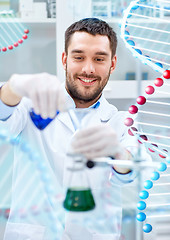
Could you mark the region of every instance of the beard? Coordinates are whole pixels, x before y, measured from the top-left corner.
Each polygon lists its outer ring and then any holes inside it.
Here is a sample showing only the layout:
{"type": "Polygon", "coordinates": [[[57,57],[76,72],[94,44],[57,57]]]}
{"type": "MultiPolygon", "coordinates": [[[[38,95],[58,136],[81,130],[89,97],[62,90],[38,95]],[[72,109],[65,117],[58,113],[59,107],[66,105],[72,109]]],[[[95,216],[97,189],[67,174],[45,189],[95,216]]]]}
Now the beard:
{"type": "Polygon", "coordinates": [[[96,76],[92,74],[89,75],[85,74],[74,74],[72,77],[71,75],[67,70],[67,66],[66,69],[66,88],[71,97],[75,100],[77,100],[80,102],[88,103],[89,102],[99,99],[102,93],[102,92],[108,81],[110,76],[110,73],[111,69],[109,69],[109,71],[105,78],[103,79],[102,80],[100,76],[96,76]],[[90,86],[84,86],[84,88],[80,89],[80,86],[77,85],[77,81],[78,76],[95,79],[99,82],[98,87],[97,87],[92,91],[90,86]]]}

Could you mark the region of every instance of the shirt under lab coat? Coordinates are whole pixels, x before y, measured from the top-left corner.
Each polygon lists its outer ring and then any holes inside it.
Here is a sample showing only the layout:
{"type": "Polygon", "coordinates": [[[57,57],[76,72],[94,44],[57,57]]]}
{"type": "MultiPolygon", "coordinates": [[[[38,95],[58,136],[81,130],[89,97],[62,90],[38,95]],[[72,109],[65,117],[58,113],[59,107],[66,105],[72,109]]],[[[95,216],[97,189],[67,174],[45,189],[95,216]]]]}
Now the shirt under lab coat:
{"type": "MultiPolygon", "coordinates": [[[[25,218],[16,213],[17,204],[22,208],[28,203],[30,198],[34,193],[34,186],[38,185],[38,180],[32,181],[32,185],[30,184],[35,168],[28,166],[24,174],[21,174],[26,165],[27,160],[20,148],[23,141],[29,143],[40,155],[43,161],[46,165],[52,179],[52,184],[55,190],[56,186],[58,196],[60,196],[60,190],[66,189],[69,183],[69,174],[67,166],[70,161],[67,155],[72,137],[76,130],[67,112],[61,113],[42,131],[37,129],[30,118],[29,113],[31,106],[31,101],[24,97],[17,107],[8,107],[1,102],[0,109],[1,109],[0,116],[2,127],[7,127],[11,135],[15,136],[19,136],[19,144],[15,146],[14,153],[14,175],[13,179],[14,185],[12,193],[11,212],[6,228],[4,240],[51,240],[55,239],[70,240],[118,240],[120,236],[121,222],[121,186],[134,180],[135,175],[134,170],[128,174],[120,174],[115,172],[110,166],[104,167],[96,167],[86,170],[90,185],[96,204],[96,208],[92,211],[81,213],[68,212],[63,210],[64,220],[64,230],[60,231],[56,233],[51,231],[46,217],[38,217],[34,215],[25,218]],[[23,182],[27,183],[32,187],[24,187],[23,182]],[[22,201],[19,201],[20,192],[23,198],[22,201]],[[14,212],[18,216],[14,218],[14,212]]],[[[116,107],[108,103],[104,96],[100,96],[100,105],[96,110],[94,118],[94,124],[103,123],[109,123],[117,133],[118,138],[124,147],[131,150],[136,147],[136,140],[129,136],[124,121],[127,113],[118,111],[116,107]]],[[[61,211],[53,208],[52,204],[48,203],[48,207],[52,209],[51,211],[61,211]]],[[[43,194],[43,189],[36,198],[38,204],[40,195],[43,194]]],[[[57,199],[55,205],[59,204],[57,199]]]]}

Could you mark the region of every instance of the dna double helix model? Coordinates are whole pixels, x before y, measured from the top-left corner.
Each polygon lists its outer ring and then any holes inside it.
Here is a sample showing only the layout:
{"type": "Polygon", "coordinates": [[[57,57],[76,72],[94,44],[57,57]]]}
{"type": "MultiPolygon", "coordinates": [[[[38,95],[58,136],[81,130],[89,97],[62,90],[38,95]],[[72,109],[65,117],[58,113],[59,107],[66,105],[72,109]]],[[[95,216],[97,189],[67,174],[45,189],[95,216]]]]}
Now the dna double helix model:
{"type": "MultiPolygon", "coordinates": [[[[0,212],[3,213],[4,219],[8,219],[7,226],[8,228],[8,223],[15,223],[19,222],[24,223],[36,224],[36,222],[40,222],[49,229],[46,234],[47,238],[53,240],[58,240],[62,238],[64,227],[64,213],[63,204],[64,196],[61,187],[56,183],[54,188],[54,180],[46,162],[35,147],[25,139],[24,140],[19,137],[17,137],[13,134],[5,127],[3,121],[0,124],[0,151],[1,155],[0,160],[0,174],[1,178],[0,185],[0,204],[1,208],[0,212]],[[17,154],[22,155],[24,161],[13,161],[14,148],[17,149],[17,154]]],[[[6,10],[0,12],[0,52],[5,54],[9,51],[16,49],[28,38],[30,31],[19,19],[15,17],[13,10],[5,11],[6,10]]],[[[21,238],[13,232],[13,236],[16,240],[21,238]]],[[[7,232],[5,235],[5,239],[9,239],[7,232]]]]}
{"type": "Polygon", "coordinates": [[[1,20],[0,29],[0,51],[5,52],[9,50],[12,50],[22,44],[24,40],[26,40],[28,37],[29,31],[26,27],[25,29],[24,26],[19,20],[20,19],[16,19],[13,10],[6,11],[4,10],[5,11],[0,11],[0,22],[1,20]],[[14,20],[15,18],[15,22],[14,20]]]}
{"type": "Polygon", "coordinates": [[[48,235],[49,239],[60,239],[63,232],[64,227],[64,211],[62,206],[63,202],[63,198],[62,191],[58,185],[54,190],[54,181],[47,165],[39,153],[31,144],[26,141],[21,140],[20,138],[13,135],[6,129],[0,123],[0,144],[1,160],[0,164],[1,170],[1,181],[0,185],[1,193],[1,206],[5,206],[8,201],[11,207],[5,211],[5,215],[9,222],[15,223],[19,221],[23,223],[25,222],[32,224],[34,219],[34,222],[39,221],[43,222],[50,229],[48,235]],[[3,197],[3,193],[7,185],[6,183],[8,176],[13,174],[12,189],[12,201],[10,202],[9,200],[11,192],[8,189],[6,194],[3,197]],[[13,155],[13,147],[18,148],[18,154],[22,154],[24,162],[15,161],[11,163],[11,159],[13,155]],[[18,176],[17,172],[21,172],[18,176]],[[30,197],[30,192],[32,194],[30,197]]]}
{"type": "Polygon", "coordinates": [[[139,58],[142,62],[161,74],[157,78],[152,81],[150,85],[145,88],[144,93],[137,97],[135,104],[129,107],[129,117],[125,119],[125,124],[128,128],[128,132],[132,137],[136,137],[139,143],[144,145],[152,159],[152,161],[159,163],[157,168],[155,168],[150,177],[144,181],[144,188],[139,194],[140,201],[138,202],[137,207],[139,212],[137,215],[137,220],[143,224],[143,231],[151,234],[147,235],[153,239],[157,231],[154,227],[154,223],[155,219],[159,220],[160,222],[170,218],[169,209],[170,192],[168,186],[169,186],[170,168],[170,146],[169,142],[170,138],[170,127],[169,120],[170,116],[169,112],[170,80],[170,11],[170,1],[164,0],[159,1],[151,0],[132,1],[124,14],[121,29],[121,36],[126,46],[135,57],[139,58]]]}

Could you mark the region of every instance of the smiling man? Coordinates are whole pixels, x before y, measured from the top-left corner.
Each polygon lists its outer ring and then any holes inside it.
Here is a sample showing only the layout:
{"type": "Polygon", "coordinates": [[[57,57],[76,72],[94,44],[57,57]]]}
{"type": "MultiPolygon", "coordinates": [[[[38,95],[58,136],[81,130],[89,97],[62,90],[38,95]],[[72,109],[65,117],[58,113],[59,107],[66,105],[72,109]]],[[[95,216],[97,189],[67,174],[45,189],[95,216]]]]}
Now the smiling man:
{"type": "MultiPolygon", "coordinates": [[[[59,184],[63,186],[67,177],[66,164],[69,160],[67,156],[67,151],[71,143],[74,152],[83,154],[88,159],[93,159],[99,157],[108,157],[127,160],[132,159],[131,150],[137,146],[128,134],[127,129],[124,125],[124,121],[126,113],[118,111],[116,107],[108,103],[104,97],[102,92],[116,66],[116,54],[117,40],[116,35],[112,28],[105,22],[99,19],[93,18],[87,18],[72,24],[65,32],[65,50],[62,55],[62,62],[66,75],[65,88],[56,77],[46,73],[20,75],[16,74],[12,75],[8,82],[1,87],[0,94],[0,118],[4,124],[16,136],[20,135],[20,140],[25,139],[38,149],[42,156],[42,159],[48,163],[49,170],[59,184]],[[66,99],[72,100],[72,108],[96,108],[96,112],[93,120],[93,127],[89,124],[85,130],[76,131],[67,111],[62,113],[63,108],[66,108],[67,103],[66,99]],[[32,123],[29,114],[31,107],[38,114],[45,118],[49,117],[54,119],[41,134],[32,123]],[[56,110],[61,110],[61,113],[56,117],[56,110]],[[65,94],[66,98],[62,99],[65,94]]],[[[62,239],[65,240],[118,240],[120,236],[121,212],[121,197],[120,192],[122,184],[131,182],[134,178],[134,172],[126,168],[122,168],[115,166],[113,160],[113,167],[109,167],[109,175],[105,173],[104,169],[98,172],[97,167],[92,169],[88,170],[88,176],[92,185],[93,193],[98,205],[98,201],[103,200],[102,206],[99,212],[99,207],[94,210],[93,215],[92,226],[99,225],[98,229],[92,227],[88,228],[81,224],[81,216],[80,214],[77,222],[72,222],[69,217],[66,220],[65,230],[62,239]],[[115,196],[111,200],[116,200],[112,206],[112,211],[109,210],[110,217],[108,222],[106,211],[108,214],[107,205],[103,198],[99,197],[97,190],[103,191],[107,189],[100,184],[101,177],[104,177],[107,182],[114,184],[109,189],[111,196],[115,196]]],[[[11,225],[7,225],[5,240],[9,240],[15,230],[21,240],[23,236],[33,240],[50,240],[47,233],[50,231],[41,218],[38,223],[33,219],[32,224],[25,222],[24,225],[28,231],[24,232],[23,223],[14,223],[11,225]]],[[[14,158],[17,159],[17,164],[23,163],[24,157],[19,154],[15,154],[14,158]]],[[[14,191],[13,193],[16,200],[17,198],[14,191]]]]}
{"type": "MultiPolygon", "coordinates": [[[[93,35],[89,33],[85,32],[80,32],[76,31],[69,40],[69,46],[63,54],[62,59],[64,67],[66,71],[66,88],[68,92],[74,100],[77,107],[88,107],[97,101],[100,97],[104,88],[108,81],[110,75],[113,71],[116,65],[116,56],[112,53],[110,44],[109,40],[107,36],[103,36],[99,34],[93,35]]],[[[115,48],[117,43],[115,40],[115,48]]]]}

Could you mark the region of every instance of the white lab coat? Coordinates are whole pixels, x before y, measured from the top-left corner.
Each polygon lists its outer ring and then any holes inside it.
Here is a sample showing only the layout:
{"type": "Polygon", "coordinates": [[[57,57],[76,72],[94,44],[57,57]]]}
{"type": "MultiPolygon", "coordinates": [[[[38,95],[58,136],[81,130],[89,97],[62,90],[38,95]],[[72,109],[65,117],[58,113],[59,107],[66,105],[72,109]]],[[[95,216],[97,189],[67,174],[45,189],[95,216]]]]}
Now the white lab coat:
{"type": "MultiPolygon", "coordinates": [[[[26,158],[17,145],[15,148],[14,165],[14,184],[12,196],[11,213],[6,229],[4,240],[51,240],[55,239],[70,240],[118,240],[120,235],[121,217],[121,188],[122,184],[130,182],[134,179],[134,173],[123,175],[115,173],[110,167],[104,168],[97,167],[86,171],[90,181],[90,186],[94,196],[97,208],[89,213],[75,214],[67,212],[63,212],[66,224],[65,229],[59,237],[59,233],[50,233],[48,222],[47,218],[41,217],[33,216],[25,217],[15,216],[17,203],[21,208],[25,206],[28,200],[34,193],[34,186],[38,185],[38,180],[32,181],[32,188],[22,186],[24,182],[31,182],[33,172],[33,168],[28,167],[24,174],[21,174],[26,164],[26,158]],[[22,201],[19,201],[20,192],[24,192],[25,195],[22,201]],[[52,238],[56,234],[57,238],[52,238]],[[20,176],[18,181],[18,176],[20,176]]],[[[21,145],[24,140],[40,154],[47,167],[53,182],[53,188],[55,185],[57,189],[65,189],[68,184],[68,175],[67,164],[69,160],[66,154],[70,144],[71,139],[75,131],[74,127],[67,112],[59,114],[43,131],[38,130],[32,122],[29,116],[29,111],[31,107],[31,103],[28,99],[23,98],[20,104],[12,110],[8,112],[13,111],[12,115],[6,120],[1,122],[2,126],[8,126],[8,131],[15,136],[19,135],[21,145]]],[[[126,126],[123,123],[126,116],[126,112],[120,112],[102,96],[100,99],[100,106],[96,111],[95,120],[95,124],[102,122],[108,122],[113,127],[117,134],[119,139],[126,148],[131,148],[136,147],[136,143],[133,138],[128,135],[126,126]]],[[[4,118],[5,114],[9,108],[3,105],[4,109],[0,114],[0,119],[4,118]]],[[[41,200],[37,197],[37,203],[41,200]]],[[[48,207],[53,208],[49,203],[48,207]]],[[[39,197],[43,192],[38,194],[39,197]]]]}

